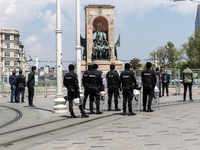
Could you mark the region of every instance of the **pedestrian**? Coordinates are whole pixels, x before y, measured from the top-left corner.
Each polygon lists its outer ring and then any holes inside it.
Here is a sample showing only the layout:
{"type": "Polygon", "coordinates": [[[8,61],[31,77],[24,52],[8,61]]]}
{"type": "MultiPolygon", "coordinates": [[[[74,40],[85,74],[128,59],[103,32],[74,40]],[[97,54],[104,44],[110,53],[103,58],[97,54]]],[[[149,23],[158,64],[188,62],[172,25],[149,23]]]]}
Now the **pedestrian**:
{"type": "MultiPolygon", "coordinates": [[[[73,110],[73,100],[76,98],[80,98],[80,94],[78,82],[78,78],[76,73],[74,73],[74,67],[75,69],[74,65],[71,64],[68,66],[69,72],[70,73],[66,73],[64,77],[63,82],[64,85],[67,89],[68,93],[69,109],[71,116],[71,118],[76,118],[76,117],[73,110]]],[[[81,118],[84,118],[89,117],[85,112],[83,108],[82,103],[79,107],[80,110],[82,115],[81,114],[81,118]]]]}
{"type": "Polygon", "coordinates": [[[166,72],[168,71],[164,70],[164,74],[163,72],[161,79],[162,77],[162,96],[164,96],[164,90],[166,87],[166,92],[167,96],[169,96],[169,92],[168,91],[170,80],[170,75],[166,72]]]}
{"type": "Polygon", "coordinates": [[[130,70],[130,65],[131,64],[127,63],[125,65],[125,71],[124,71],[120,74],[120,78],[122,86],[123,91],[122,95],[123,93],[123,115],[126,115],[126,106],[128,101],[128,103],[129,115],[132,116],[132,115],[136,115],[137,114],[133,113],[132,108],[133,90],[136,86],[137,88],[137,85],[135,77],[133,71],[130,70]]]}
{"type": "Polygon", "coordinates": [[[159,84],[158,82],[159,93],[159,97],[163,97],[161,95],[161,71],[160,73],[158,66],[156,69],[156,74],[155,72],[156,76],[157,78],[158,76],[158,80],[159,84]]]}
{"type": "Polygon", "coordinates": [[[20,100],[20,92],[21,94],[21,103],[24,103],[24,94],[26,82],[26,78],[25,78],[23,74],[22,76],[22,69],[21,71],[20,69],[19,74],[16,78],[15,85],[16,83],[17,91],[17,95],[19,102],[20,100]]]}
{"type": "Polygon", "coordinates": [[[34,89],[35,83],[35,72],[37,68],[36,66],[32,66],[31,68],[32,72],[29,73],[28,78],[27,84],[28,88],[28,97],[29,107],[35,107],[37,106],[33,105],[34,89]]]}
{"type": "Polygon", "coordinates": [[[120,78],[118,73],[115,69],[114,71],[115,67],[115,65],[110,65],[110,70],[111,71],[107,72],[106,76],[107,80],[108,94],[108,111],[111,111],[111,107],[112,99],[113,94],[114,94],[115,110],[116,111],[120,111],[122,110],[118,108],[118,98],[119,94],[120,82],[120,78]]]}
{"type": "Polygon", "coordinates": [[[12,74],[9,78],[9,82],[11,86],[11,101],[9,102],[14,103],[13,98],[14,96],[15,98],[15,102],[18,103],[17,95],[16,90],[17,92],[15,83],[16,77],[16,71],[14,70],[13,69],[12,74]]]}
{"type": "Polygon", "coordinates": [[[154,111],[151,108],[152,101],[154,94],[154,89],[156,82],[156,76],[154,71],[152,70],[151,69],[152,64],[149,62],[147,62],[146,65],[146,70],[143,70],[141,75],[143,84],[143,111],[152,112],[154,111]],[[149,98],[148,101],[148,107],[146,111],[147,96],[147,94],[149,98]]]}
{"type": "Polygon", "coordinates": [[[85,110],[86,103],[89,93],[88,83],[89,73],[92,69],[92,65],[88,65],[88,70],[84,72],[83,76],[82,83],[84,87],[84,94],[83,107],[85,110]]]}
{"type": "Polygon", "coordinates": [[[102,114],[102,112],[100,110],[100,89],[104,88],[103,87],[103,85],[101,75],[99,71],[97,71],[98,67],[98,65],[97,64],[93,64],[93,67],[92,65],[93,70],[89,72],[88,84],[90,97],[90,114],[94,114],[93,107],[94,97],[96,100],[96,114],[102,114]]]}
{"type": "Polygon", "coordinates": [[[187,85],[189,88],[189,95],[190,101],[191,103],[193,101],[192,96],[192,92],[193,78],[193,74],[192,70],[189,69],[190,65],[188,63],[186,66],[186,69],[183,70],[183,78],[182,78],[184,86],[184,94],[183,101],[186,101],[186,99],[187,85]]]}

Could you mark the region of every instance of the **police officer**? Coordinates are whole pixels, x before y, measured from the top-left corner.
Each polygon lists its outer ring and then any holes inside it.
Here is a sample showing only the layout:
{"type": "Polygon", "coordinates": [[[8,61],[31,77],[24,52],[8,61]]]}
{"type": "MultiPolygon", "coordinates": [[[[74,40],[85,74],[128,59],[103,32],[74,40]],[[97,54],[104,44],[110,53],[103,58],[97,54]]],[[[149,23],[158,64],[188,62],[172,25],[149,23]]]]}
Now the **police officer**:
{"type": "Polygon", "coordinates": [[[115,111],[120,111],[122,110],[118,108],[118,94],[119,96],[118,92],[119,93],[118,89],[120,88],[120,80],[118,72],[115,70],[113,69],[115,69],[115,65],[110,65],[110,69],[111,69],[106,75],[107,80],[108,94],[109,98],[108,99],[108,111],[111,111],[112,96],[114,92],[115,111]]]}
{"type": "Polygon", "coordinates": [[[84,93],[83,108],[85,109],[86,102],[89,94],[88,83],[88,77],[89,73],[92,69],[92,65],[88,65],[88,70],[84,72],[83,77],[82,83],[83,83],[84,89],[84,93]]]}
{"type": "Polygon", "coordinates": [[[97,64],[93,64],[93,67],[92,65],[93,70],[89,72],[88,85],[89,90],[90,94],[90,113],[93,114],[94,114],[93,108],[94,96],[96,100],[96,114],[102,114],[102,112],[100,112],[100,90],[103,86],[102,79],[100,74],[98,70],[97,72],[98,65],[97,64]]]}
{"type": "Polygon", "coordinates": [[[186,67],[187,68],[183,70],[183,77],[182,81],[183,79],[184,89],[184,94],[183,101],[187,100],[186,99],[187,86],[189,86],[189,94],[190,102],[192,102],[193,101],[192,96],[192,92],[193,78],[193,74],[192,70],[189,69],[189,64],[187,64],[186,67]]]}
{"type": "Polygon", "coordinates": [[[154,94],[154,89],[156,82],[156,77],[155,73],[151,68],[152,64],[149,62],[147,62],[146,65],[146,70],[143,70],[141,75],[143,84],[143,111],[146,111],[147,95],[149,95],[148,106],[147,112],[153,112],[152,108],[151,110],[151,105],[154,94]]]}
{"type": "Polygon", "coordinates": [[[128,100],[129,115],[135,115],[135,113],[133,113],[132,108],[133,91],[134,87],[137,87],[137,85],[135,77],[133,71],[130,70],[130,65],[131,64],[127,63],[125,65],[125,71],[123,71],[120,75],[120,79],[122,84],[123,94],[123,115],[126,115],[126,105],[128,100]],[[133,84],[134,82],[134,86],[133,84]]]}
{"type": "MultiPolygon", "coordinates": [[[[66,73],[64,77],[63,83],[66,88],[67,88],[68,92],[69,107],[70,115],[71,113],[71,118],[76,118],[76,117],[73,111],[73,99],[76,98],[80,97],[78,82],[77,74],[75,73],[74,72],[74,65],[70,64],[68,67],[69,69],[69,73],[66,73]]],[[[84,110],[82,106],[82,103],[79,107],[80,110],[82,115],[80,116],[83,118],[89,117],[90,116],[86,115],[84,110]]]]}
{"type": "Polygon", "coordinates": [[[23,74],[22,76],[22,70],[20,70],[19,73],[20,74],[16,77],[15,84],[18,90],[17,91],[17,95],[19,102],[20,100],[20,92],[21,94],[21,102],[24,103],[24,93],[26,82],[26,78],[25,78],[23,74]]]}

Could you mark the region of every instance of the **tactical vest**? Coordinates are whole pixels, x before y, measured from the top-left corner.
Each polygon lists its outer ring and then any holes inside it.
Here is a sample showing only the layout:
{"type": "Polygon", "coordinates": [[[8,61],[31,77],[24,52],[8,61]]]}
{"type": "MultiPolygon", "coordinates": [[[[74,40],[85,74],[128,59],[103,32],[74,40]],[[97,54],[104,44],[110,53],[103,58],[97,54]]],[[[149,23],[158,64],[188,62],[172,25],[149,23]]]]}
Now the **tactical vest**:
{"type": "Polygon", "coordinates": [[[94,85],[99,85],[100,84],[98,79],[99,77],[99,72],[95,70],[91,71],[88,73],[88,83],[94,85]]]}
{"type": "Polygon", "coordinates": [[[153,80],[153,71],[149,69],[150,70],[144,70],[143,73],[143,80],[142,78],[143,82],[143,85],[154,85],[155,84],[153,80]]]}
{"type": "Polygon", "coordinates": [[[83,76],[84,84],[88,84],[88,82],[89,70],[88,70],[84,72],[83,76]]]}
{"type": "Polygon", "coordinates": [[[122,76],[121,74],[122,80],[121,78],[122,82],[121,80],[123,86],[125,87],[129,87],[133,86],[133,81],[132,77],[133,73],[132,71],[126,71],[122,72],[122,76]]]}
{"type": "Polygon", "coordinates": [[[188,68],[186,69],[184,69],[183,73],[183,77],[184,83],[192,83],[193,77],[193,72],[188,68]]]}
{"type": "Polygon", "coordinates": [[[109,71],[107,74],[108,82],[108,86],[113,85],[118,86],[119,85],[116,73],[116,71],[112,70],[114,71],[109,71]]]}
{"type": "Polygon", "coordinates": [[[64,76],[67,89],[69,87],[74,87],[74,84],[73,79],[74,73],[66,73],[65,78],[64,76]]]}

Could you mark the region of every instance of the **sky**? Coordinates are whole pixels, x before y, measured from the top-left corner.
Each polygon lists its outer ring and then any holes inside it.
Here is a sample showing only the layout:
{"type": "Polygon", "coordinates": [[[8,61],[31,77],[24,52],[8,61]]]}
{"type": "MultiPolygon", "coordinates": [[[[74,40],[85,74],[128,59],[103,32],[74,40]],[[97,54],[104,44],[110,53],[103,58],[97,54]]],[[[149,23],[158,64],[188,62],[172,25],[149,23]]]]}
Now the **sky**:
{"type": "MultiPolygon", "coordinates": [[[[195,15],[197,6],[200,2],[200,0],[195,0],[198,2],[192,2],[188,0],[179,2],[159,0],[80,0],[81,4],[81,34],[85,36],[85,18],[84,7],[90,4],[109,4],[115,7],[115,40],[117,41],[118,36],[121,35],[121,45],[118,49],[118,59],[123,60],[129,60],[134,58],[138,58],[142,60],[149,58],[149,53],[156,50],[158,47],[166,45],[169,40],[174,44],[176,48],[181,48],[181,45],[188,41],[188,38],[194,33],[195,27],[195,15]]],[[[41,61],[47,61],[43,63],[39,63],[39,68],[48,63],[51,67],[55,67],[57,63],[50,63],[50,61],[56,61],[56,36],[55,32],[56,28],[56,0],[0,0],[0,28],[7,29],[15,29],[20,31],[20,41],[23,42],[25,51],[29,51],[33,61],[37,55],[40,62],[41,61]]],[[[63,61],[76,61],[76,52],[75,48],[76,44],[76,31],[75,0],[61,0],[62,14],[62,43],[63,61]]],[[[69,63],[63,63],[63,69],[66,69],[69,63]]]]}

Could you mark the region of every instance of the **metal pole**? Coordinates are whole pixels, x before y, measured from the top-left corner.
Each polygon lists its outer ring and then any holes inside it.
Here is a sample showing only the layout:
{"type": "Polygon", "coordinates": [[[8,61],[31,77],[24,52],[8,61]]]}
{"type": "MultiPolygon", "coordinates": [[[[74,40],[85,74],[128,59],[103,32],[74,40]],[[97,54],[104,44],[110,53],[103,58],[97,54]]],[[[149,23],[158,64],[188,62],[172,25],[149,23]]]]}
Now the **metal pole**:
{"type": "Polygon", "coordinates": [[[57,10],[56,15],[57,13],[56,20],[56,50],[57,62],[56,60],[57,76],[57,88],[56,99],[54,100],[55,104],[53,108],[55,113],[65,113],[67,112],[67,108],[65,104],[64,106],[65,99],[63,98],[62,85],[62,37],[61,20],[61,5],[60,0],[57,0],[56,3],[57,10]]]}
{"type": "Polygon", "coordinates": [[[155,57],[156,69],[157,67],[157,51],[155,51],[155,57]]]}
{"type": "Polygon", "coordinates": [[[79,82],[79,86],[81,89],[81,51],[80,36],[80,0],[76,0],[76,26],[77,30],[76,41],[77,39],[76,44],[76,71],[78,78],[79,82]]]}

